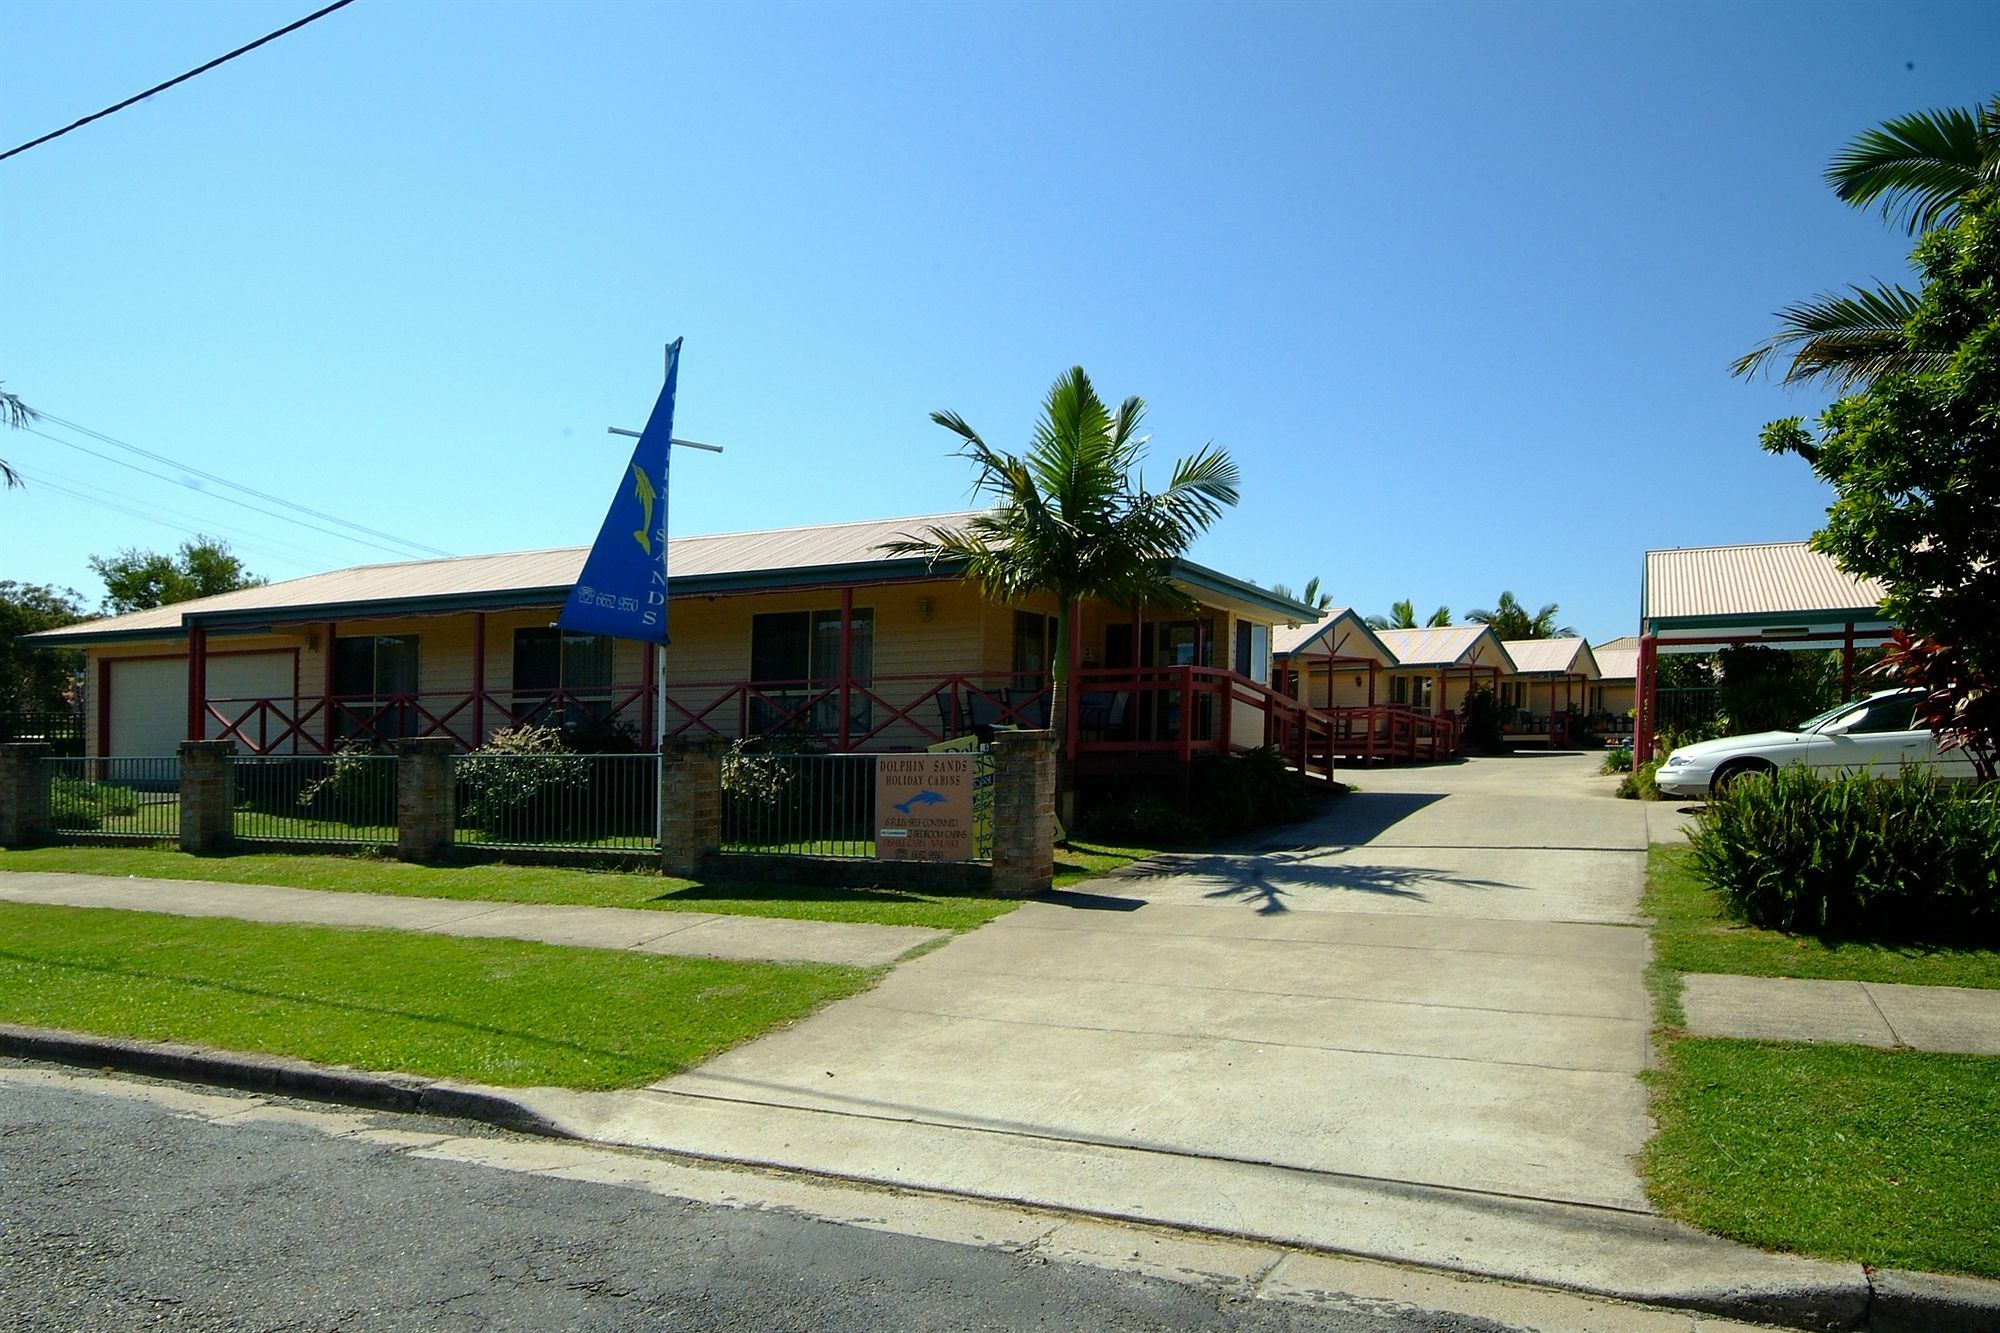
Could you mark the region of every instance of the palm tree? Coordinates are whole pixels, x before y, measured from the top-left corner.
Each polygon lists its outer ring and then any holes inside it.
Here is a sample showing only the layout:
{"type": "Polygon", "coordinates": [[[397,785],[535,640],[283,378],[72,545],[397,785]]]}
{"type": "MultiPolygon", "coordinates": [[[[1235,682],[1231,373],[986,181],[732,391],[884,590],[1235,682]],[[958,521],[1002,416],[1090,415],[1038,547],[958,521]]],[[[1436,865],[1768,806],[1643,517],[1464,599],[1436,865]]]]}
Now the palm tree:
{"type": "MultiPolygon", "coordinates": [[[[1859,208],[1880,202],[1885,220],[1904,225],[1912,235],[1955,223],[1966,196],[1977,187],[2000,183],[2000,98],[1981,106],[1919,112],[1896,118],[1858,137],[1827,167],[1826,181],[1840,199],[1859,208]]],[[[1790,384],[1820,379],[1839,392],[1891,373],[1934,370],[1943,364],[1943,353],[1909,351],[1901,332],[1917,307],[1918,295],[1898,284],[1867,288],[1851,286],[1847,294],[1828,294],[1778,311],[1779,331],[1731,364],[1732,374],[1741,377],[1757,372],[1785,353],[1792,357],[1780,382],[1790,384]]]]}
{"type": "MultiPolygon", "coordinates": [[[[1410,629],[1419,627],[1415,612],[1414,601],[1408,599],[1392,603],[1389,616],[1369,616],[1364,622],[1372,629],[1410,629]]],[[[1448,606],[1440,606],[1434,610],[1424,623],[1424,627],[1447,627],[1451,625],[1451,613],[1448,606]]]]}
{"type": "Polygon", "coordinates": [[[1321,580],[1317,575],[1308,580],[1302,593],[1295,593],[1288,585],[1281,583],[1273,583],[1271,590],[1275,595],[1300,602],[1320,611],[1330,608],[1333,600],[1330,594],[1320,591],[1321,580]]]}
{"type": "MultiPolygon", "coordinates": [[[[23,402],[18,396],[0,389],[0,416],[10,428],[25,429],[38,419],[40,415],[37,411],[23,402]]],[[[17,471],[4,460],[0,460],[0,489],[9,489],[22,486],[22,481],[17,471]]]]}
{"type": "Polygon", "coordinates": [[[958,452],[975,464],[974,492],[994,502],[962,527],[930,526],[883,545],[887,553],[958,563],[988,598],[1005,605],[1041,593],[1054,594],[1062,609],[1052,651],[1050,720],[1057,734],[1059,762],[1064,762],[1070,642],[1077,631],[1078,602],[1087,598],[1131,609],[1145,603],[1192,610],[1195,600],[1170,580],[1173,561],[1238,498],[1238,470],[1226,452],[1211,445],[1175,462],[1166,488],[1148,492],[1138,472],[1148,437],[1135,433],[1146,409],[1142,399],[1129,396],[1113,411],[1100,399],[1082,367],[1074,367],[1051,387],[1027,452],[1017,456],[991,447],[955,412],[934,412],[931,419],[963,439],[958,452]]]}
{"type": "Polygon", "coordinates": [[[1545,604],[1532,617],[1511,591],[1502,591],[1496,610],[1473,610],[1467,616],[1468,622],[1487,625],[1502,641],[1534,639],[1572,638],[1579,637],[1573,628],[1558,625],[1559,607],[1556,603],[1545,604]]]}

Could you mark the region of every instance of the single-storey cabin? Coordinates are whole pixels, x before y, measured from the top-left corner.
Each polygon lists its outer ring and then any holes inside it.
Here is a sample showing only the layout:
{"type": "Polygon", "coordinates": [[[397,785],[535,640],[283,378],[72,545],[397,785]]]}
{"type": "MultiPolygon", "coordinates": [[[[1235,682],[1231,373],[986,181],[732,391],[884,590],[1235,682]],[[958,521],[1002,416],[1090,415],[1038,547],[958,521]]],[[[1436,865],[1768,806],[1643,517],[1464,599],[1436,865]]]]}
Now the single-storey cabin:
{"type": "MultiPolygon", "coordinates": [[[[1056,603],[1051,597],[995,606],[949,567],[882,553],[885,542],[970,515],[944,515],[673,539],[665,692],[656,691],[654,646],[564,631],[553,623],[588,554],[579,548],[396,563],[341,570],[34,634],[37,644],[84,649],[88,756],[170,755],[183,739],[227,739],[249,754],[327,754],[353,742],[441,735],[470,750],[517,722],[560,725],[580,747],[647,745],[660,738],[804,736],[843,751],[912,749],[998,725],[1048,726],[1056,603]]],[[[1071,660],[1069,745],[1079,768],[1187,764],[1195,755],[1279,742],[1305,767],[1312,712],[1270,688],[1272,634],[1315,618],[1310,607],[1182,559],[1171,572],[1196,609],[1133,613],[1107,604],[1085,604],[1071,660]]]]}
{"type": "Polygon", "coordinates": [[[1590,712],[1594,724],[1601,733],[1630,737],[1636,703],[1637,662],[1639,650],[1638,636],[1625,636],[1592,646],[1592,650],[1600,669],[1600,680],[1590,690],[1590,712]]]}
{"type": "Polygon", "coordinates": [[[1517,669],[1498,682],[1503,733],[1525,741],[1539,741],[1552,745],[1567,744],[1570,739],[1570,716],[1593,711],[1590,690],[1602,673],[1590,647],[1581,637],[1505,641],[1502,645],[1517,669]]]}
{"type": "Polygon", "coordinates": [[[1515,666],[1489,628],[1475,625],[1406,630],[1376,630],[1348,607],[1324,611],[1315,623],[1279,634],[1274,658],[1284,689],[1304,703],[1327,712],[1334,719],[1337,754],[1366,763],[1442,757],[1458,752],[1460,742],[1459,706],[1474,684],[1493,686],[1515,666]]]}

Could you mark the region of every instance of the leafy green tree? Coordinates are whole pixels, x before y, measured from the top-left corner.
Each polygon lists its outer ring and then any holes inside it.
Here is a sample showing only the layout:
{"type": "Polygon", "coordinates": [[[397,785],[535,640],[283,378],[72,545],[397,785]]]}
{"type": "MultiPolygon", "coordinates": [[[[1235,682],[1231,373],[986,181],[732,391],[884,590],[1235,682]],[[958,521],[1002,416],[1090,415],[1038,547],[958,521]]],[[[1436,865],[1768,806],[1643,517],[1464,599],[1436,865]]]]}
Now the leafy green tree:
{"type": "MultiPolygon", "coordinates": [[[[1827,167],[1826,180],[1840,199],[1858,208],[1880,203],[1885,221],[1902,224],[1913,234],[1956,225],[1973,191],[2000,183],[2000,96],[1980,107],[1917,112],[1891,120],[1857,138],[1827,167]]],[[[1752,375],[1788,353],[1791,358],[1781,381],[1788,384],[1819,380],[1843,392],[1889,372],[1938,369],[1941,355],[1933,349],[1912,347],[1902,336],[1902,329],[1917,312],[1919,296],[1900,285],[1851,286],[1846,294],[1826,294],[1778,312],[1779,331],[1732,364],[1733,375],[1752,375]]]]}
{"type": "Polygon", "coordinates": [[[108,614],[118,614],[164,606],[266,583],[265,579],[248,572],[223,540],[202,536],[186,542],[172,555],[129,548],[111,557],[92,556],[88,563],[104,582],[107,590],[102,609],[108,614]]]}
{"type": "Polygon", "coordinates": [[[83,662],[81,651],[41,648],[21,641],[24,635],[77,623],[85,617],[80,597],[73,589],[0,580],[0,711],[55,711],[67,707],[67,695],[83,662]]]}
{"type": "Polygon", "coordinates": [[[1965,746],[1989,778],[2000,743],[1992,697],[2000,675],[2000,457],[2000,186],[1975,191],[1960,202],[1955,224],[1925,236],[1913,254],[1925,284],[1915,313],[1899,335],[1911,356],[1908,368],[1888,371],[1828,408],[1810,431],[1799,417],[1773,422],[1764,430],[1763,447],[1774,453],[1799,455],[1837,496],[1812,544],[1853,575],[1878,579],[1887,587],[1883,612],[1914,637],[1909,649],[1927,660],[1903,662],[1931,693],[1933,724],[1947,742],[1965,746]],[[1927,659],[1948,654],[1949,670],[1927,659]]]}
{"type": "MultiPolygon", "coordinates": [[[[1392,603],[1389,616],[1369,616],[1364,622],[1372,629],[1408,629],[1420,627],[1416,617],[1414,602],[1408,599],[1392,603]]],[[[1446,627],[1452,625],[1450,607],[1440,606],[1433,611],[1421,627],[1446,627]]]]}
{"type": "Polygon", "coordinates": [[[1288,585],[1281,583],[1273,584],[1271,590],[1275,595],[1298,601],[1315,609],[1323,611],[1331,607],[1333,601],[1331,594],[1321,591],[1321,579],[1314,575],[1305,585],[1303,592],[1295,593],[1288,585]]]}
{"type": "Polygon", "coordinates": [[[1495,610],[1475,610],[1467,614],[1468,622],[1487,625],[1503,641],[1578,637],[1574,628],[1558,625],[1559,607],[1556,603],[1545,604],[1531,617],[1511,591],[1503,591],[1495,610]]]}
{"type": "Polygon", "coordinates": [[[965,576],[997,603],[1014,603],[1038,594],[1053,594],[1062,609],[1052,650],[1051,720],[1063,755],[1069,678],[1069,644],[1077,629],[1077,603],[1088,598],[1131,609],[1146,604],[1192,610],[1194,600],[1170,580],[1172,562],[1238,498],[1238,469],[1225,451],[1209,445],[1175,462],[1166,487],[1149,491],[1139,474],[1148,437],[1137,434],[1146,407],[1140,398],[1128,397],[1114,410],[1103,403],[1081,366],[1061,375],[1049,391],[1027,451],[1018,455],[992,448],[955,412],[934,412],[931,418],[963,441],[958,452],[975,466],[974,490],[992,503],[961,529],[931,525],[884,545],[884,551],[962,565],[965,576]]]}

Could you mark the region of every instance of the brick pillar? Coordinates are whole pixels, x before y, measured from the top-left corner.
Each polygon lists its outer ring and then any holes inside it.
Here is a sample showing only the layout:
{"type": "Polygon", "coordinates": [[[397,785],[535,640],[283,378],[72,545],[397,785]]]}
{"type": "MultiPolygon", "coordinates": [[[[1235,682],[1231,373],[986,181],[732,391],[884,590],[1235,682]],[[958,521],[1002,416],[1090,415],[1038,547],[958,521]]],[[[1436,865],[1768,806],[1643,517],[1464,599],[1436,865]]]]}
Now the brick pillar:
{"type": "Polygon", "coordinates": [[[179,745],[181,790],[180,809],[180,844],[182,851],[199,854],[225,849],[233,839],[234,780],[233,761],[236,746],[230,741],[185,741],[179,745]]]}
{"type": "Polygon", "coordinates": [[[995,733],[992,746],[995,764],[992,888],[997,895],[1025,897],[1048,891],[1052,886],[1054,859],[1054,807],[1056,791],[1056,746],[1052,731],[1034,730],[995,733]]]}
{"type": "Polygon", "coordinates": [[[662,743],[660,777],[661,786],[660,841],[663,874],[683,878],[698,876],[704,857],[720,848],[722,836],[722,764],[724,741],[710,738],[668,740],[662,743]]]}
{"type": "Polygon", "coordinates": [[[396,759],[397,857],[407,861],[428,861],[448,851],[453,846],[456,814],[453,758],[458,748],[456,742],[446,737],[402,739],[395,744],[396,759]]]}
{"type": "Polygon", "coordinates": [[[26,844],[47,827],[49,816],[50,777],[47,765],[41,762],[47,750],[46,745],[29,743],[0,744],[0,846],[14,847],[26,844]]]}

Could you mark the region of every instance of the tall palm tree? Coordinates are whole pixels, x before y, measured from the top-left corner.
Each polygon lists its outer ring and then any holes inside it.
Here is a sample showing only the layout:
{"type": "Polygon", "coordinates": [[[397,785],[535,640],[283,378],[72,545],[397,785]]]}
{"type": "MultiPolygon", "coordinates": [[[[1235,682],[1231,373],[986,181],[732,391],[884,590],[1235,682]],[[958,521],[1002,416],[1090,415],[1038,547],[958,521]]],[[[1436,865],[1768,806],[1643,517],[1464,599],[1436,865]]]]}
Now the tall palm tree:
{"type": "Polygon", "coordinates": [[[1101,400],[1082,367],[1073,367],[1051,386],[1027,451],[1019,456],[990,447],[956,412],[935,412],[931,419],[961,438],[960,454],[975,465],[974,491],[993,503],[961,528],[932,525],[883,545],[887,553],[962,564],[964,576],[995,602],[1013,603],[1038,593],[1054,594],[1062,609],[1052,651],[1050,716],[1064,761],[1070,641],[1077,632],[1078,602],[1087,598],[1131,609],[1143,603],[1191,610],[1194,599],[1170,580],[1173,561],[1238,498],[1239,471],[1226,452],[1211,445],[1175,462],[1166,487],[1148,491],[1139,472],[1148,437],[1136,434],[1146,407],[1139,397],[1128,397],[1113,411],[1101,400]]]}
{"type": "Polygon", "coordinates": [[[1511,591],[1503,591],[1495,610],[1473,610],[1467,616],[1468,622],[1487,625],[1502,640],[1572,638],[1579,637],[1573,628],[1558,625],[1559,607],[1556,603],[1545,604],[1532,617],[1511,591]]]}
{"type": "MultiPolygon", "coordinates": [[[[1372,629],[1410,629],[1419,627],[1413,600],[1407,599],[1392,603],[1389,616],[1372,616],[1365,618],[1365,623],[1372,629]]],[[[1438,606],[1423,623],[1425,627],[1447,627],[1451,625],[1451,613],[1448,606],[1438,606]]]]}
{"type": "MultiPolygon", "coordinates": [[[[1826,181],[1840,199],[1858,208],[1879,202],[1885,219],[1915,234],[1955,223],[1967,194],[1983,185],[2000,184],[2000,95],[1982,106],[1917,112],[1893,119],[1855,139],[1827,168],[1826,181]]],[[[1909,351],[1901,332],[1917,307],[1918,296],[1897,283],[1868,288],[1852,285],[1846,294],[1829,294],[1779,310],[1780,330],[1731,364],[1732,375],[1753,375],[1788,353],[1792,357],[1780,381],[1787,384],[1821,380],[1839,392],[1892,372],[1938,369],[1943,353],[1909,351]]]]}
{"type": "Polygon", "coordinates": [[[1273,583],[1271,590],[1274,595],[1301,602],[1317,610],[1323,611],[1331,607],[1333,600],[1331,594],[1321,591],[1321,580],[1317,575],[1308,580],[1302,593],[1295,593],[1288,585],[1281,583],[1273,583]]]}

